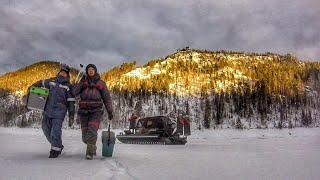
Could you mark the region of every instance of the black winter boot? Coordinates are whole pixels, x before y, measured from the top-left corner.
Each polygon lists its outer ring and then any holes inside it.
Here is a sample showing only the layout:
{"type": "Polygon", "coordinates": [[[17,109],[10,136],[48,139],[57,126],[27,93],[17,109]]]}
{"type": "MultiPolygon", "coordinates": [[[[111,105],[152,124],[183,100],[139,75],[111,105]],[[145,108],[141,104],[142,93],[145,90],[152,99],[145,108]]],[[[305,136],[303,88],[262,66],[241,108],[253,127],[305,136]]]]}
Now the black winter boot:
{"type": "Polygon", "coordinates": [[[51,150],[50,153],[49,158],[57,158],[61,153],[61,151],[59,151],[51,150]]]}
{"type": "Polygon", "coordinates": [[[59,154],[60,155],[61,155],[62,151],[64,148],[64,146],[62,144],[61,150],[59,154]]]}

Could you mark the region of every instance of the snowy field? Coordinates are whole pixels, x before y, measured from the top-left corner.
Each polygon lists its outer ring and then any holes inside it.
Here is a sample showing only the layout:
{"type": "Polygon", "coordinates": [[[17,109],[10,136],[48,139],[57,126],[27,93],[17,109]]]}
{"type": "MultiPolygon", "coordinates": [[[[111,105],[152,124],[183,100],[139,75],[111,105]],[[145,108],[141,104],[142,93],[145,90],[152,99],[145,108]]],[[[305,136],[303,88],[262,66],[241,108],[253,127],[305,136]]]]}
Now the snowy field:
{"type": "Polygon", "coordinates": [[[115,147],[114,158],[101,158],[101,139],[98,140],[98,155],[93,161],[84,160],[85,147],[81,142],[80,130],[63,130],[63,138],[65,149],[61,157],[57,159],[48,159],[49,145],[46,141],[40,129],[0,128],[0,180],[15,179],[30,179],[35,180],[52,179],[56,180],[69,179],[95,179],[99,180],[112,179],[124,180],[129,179],[152,179],[177,180],[194,179],[198,180],[213,179],[243,179],[247,180],[252,179],[281,179],[320,180],[320,128],[303,128],[279,130],[275,129],[263,130],[246,130],[242,131],[232,130],[222,130],[200,131],[193,132],[186,146],[142,145],[129,145],[117,143],[115,147]]]}

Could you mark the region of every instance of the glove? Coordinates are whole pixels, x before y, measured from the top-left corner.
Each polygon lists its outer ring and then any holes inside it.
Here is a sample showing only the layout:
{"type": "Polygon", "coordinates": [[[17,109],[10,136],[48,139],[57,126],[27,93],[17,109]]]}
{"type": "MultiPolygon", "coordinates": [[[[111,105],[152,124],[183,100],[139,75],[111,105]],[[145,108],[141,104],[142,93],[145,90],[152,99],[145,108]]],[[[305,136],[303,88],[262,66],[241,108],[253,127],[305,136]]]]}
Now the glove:
{"type": "Polygon", "coordinates": [[[69,119],[68,124],[69,127],[72,127],[74,120],[74,115],[69,115],[69,119]]]}
{"type": "Polygon", "coordinates": [[[112,113],[108,113],[108,119],[111,120],[113,119],[113,114],[112,113]]]}

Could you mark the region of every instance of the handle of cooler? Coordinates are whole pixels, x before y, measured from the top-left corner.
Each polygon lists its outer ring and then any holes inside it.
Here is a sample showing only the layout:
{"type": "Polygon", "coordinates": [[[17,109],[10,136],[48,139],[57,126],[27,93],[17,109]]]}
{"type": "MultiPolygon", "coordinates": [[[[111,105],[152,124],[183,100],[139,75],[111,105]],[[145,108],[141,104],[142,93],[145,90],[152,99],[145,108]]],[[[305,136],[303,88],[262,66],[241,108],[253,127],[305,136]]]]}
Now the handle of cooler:
{"type": "Polygon", "coordinates": [[[108,128],[108,147],[110,144],[110,133],[111,135],[110,130],[110,123],[109,121],[108,128]]]}
{"type": "Polygon", "coordinates": [[[30,93],[30,92],[35,94],[40,95],[48,96],[49,94],[49,90],[45,88],[43,88],[31,87],[31,89],[29,93],[30,93]]]}

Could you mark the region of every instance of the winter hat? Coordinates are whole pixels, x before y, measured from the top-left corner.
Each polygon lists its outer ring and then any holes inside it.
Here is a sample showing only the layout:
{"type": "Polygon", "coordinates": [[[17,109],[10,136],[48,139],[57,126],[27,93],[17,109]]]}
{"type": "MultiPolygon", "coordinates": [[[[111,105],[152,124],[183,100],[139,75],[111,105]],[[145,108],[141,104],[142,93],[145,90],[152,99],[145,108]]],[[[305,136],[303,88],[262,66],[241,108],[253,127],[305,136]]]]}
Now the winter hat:
{"type": "Polygon", "coordinates": [[[69,77],[70,75],[71,68],[67,65],[65,64],[61,64],[60,70],[59,73],[62,71],[65,71],[68,75],[69,77]]]}
{"type": "Polygon", "coordinates": [[[96,74],[97,72],[97,67],[93,64],[88,64],[86,67],[86,73],[88,73],[88,69],[91,67],[94,68],[96,74]]]}

